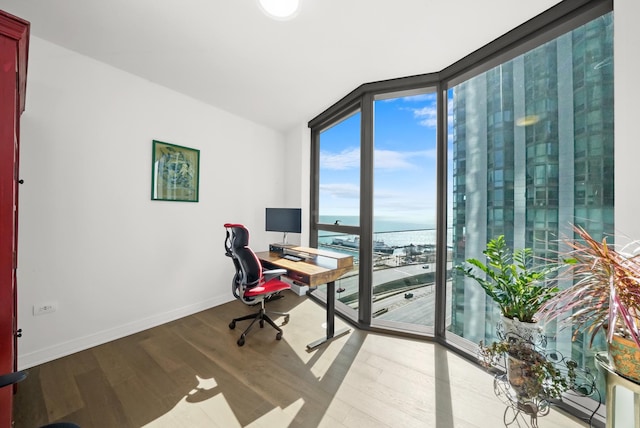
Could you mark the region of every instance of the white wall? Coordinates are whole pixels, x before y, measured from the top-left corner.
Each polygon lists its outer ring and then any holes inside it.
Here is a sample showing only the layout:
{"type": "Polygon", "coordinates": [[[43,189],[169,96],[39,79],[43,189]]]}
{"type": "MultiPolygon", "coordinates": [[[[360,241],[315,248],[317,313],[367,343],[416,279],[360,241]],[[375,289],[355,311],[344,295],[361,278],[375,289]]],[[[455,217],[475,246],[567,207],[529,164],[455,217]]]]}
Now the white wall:
{"type": "Polygon", "coordinates": [[[640,114],[640,86],[638,82],[640,74],[640,58],[638,54],[638,45],[640,41],[640,3],[636,0],[614,0],[614,7],[615,109],[615,204],[616,210],[615,221],[617,230],[624,236],[634,239],[640,239],[640,201],[638,188],[640,172],[640,134],[638,125],[640,114]]]}
{"type": "Polygon", "coordinates": [[[291,235],[291,239],[287,238],[289,243],[295,243],[307,246],[309,242],[310,171],[310,130],[306,124],[302,124],[288,132],[286,136],[286,155],[283,166],[285,166],[286,193],[286,203],[288,207],[302,207],[302,235],[291,235]]]}
{"type": "Polygon", "coordinates": [[[252,230],[252,247],[263,248],[275,238],[264,232],[264,206],[300,205],[300,201],[282,190],[287,187],[282,160],[286,156],[285,135],[266,128],[32,36],[30,44],[26,110],[21,119],[20,199],[19,214],[18,316],[23,335],[18,344],[20,368],[25,368],[231,300],[230,285],[233,264],[223,254],[224,222],[241,222],[252,230]],[[200,149],[200,203],[150,201],[152,139],[200,149]],[[33,316],[32,306],[55,301],[59,307],[55,313],[33,316]]]}
{"type": "MultiPolygon", "coordinates": [[[[638,130],[638,118],[640,114],[640,87],[638,83],[640,66],[640,59],[637,52],[640,39],[640,3],[636,0],[614,0],[615,114],[615,218],[616,228],[621,236],[619,240],[625,242],[631,239],[640,241],[640,201],[638,188],[640,171],[640,134],[638,130]]],[[[622,388],[617,388],[616,409],[616,427],[625,427],[633,425],[633,393],[622,388]]]]}

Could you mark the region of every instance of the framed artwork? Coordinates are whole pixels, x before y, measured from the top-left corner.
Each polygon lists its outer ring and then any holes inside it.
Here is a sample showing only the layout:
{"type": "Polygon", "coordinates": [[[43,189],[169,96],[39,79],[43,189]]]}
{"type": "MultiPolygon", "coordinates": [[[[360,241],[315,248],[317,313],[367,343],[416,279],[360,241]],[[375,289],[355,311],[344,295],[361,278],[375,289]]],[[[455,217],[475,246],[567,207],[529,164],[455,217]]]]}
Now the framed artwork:
{"type": "Polygon", "coordinates": [[[198,202],[199,194],[199,150],[153,140],[152,151],[152,183],[151,200],[198,202]]]}

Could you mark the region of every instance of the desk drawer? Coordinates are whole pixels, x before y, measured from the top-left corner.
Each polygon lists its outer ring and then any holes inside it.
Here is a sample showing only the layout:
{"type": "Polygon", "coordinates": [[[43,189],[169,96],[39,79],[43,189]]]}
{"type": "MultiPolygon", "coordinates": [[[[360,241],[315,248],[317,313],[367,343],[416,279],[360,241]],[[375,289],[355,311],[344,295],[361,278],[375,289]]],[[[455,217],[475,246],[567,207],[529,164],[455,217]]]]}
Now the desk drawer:
{"type": "Polygon", "coordinates": [[[292,271],[288,271],[286,275],[289,278],[295,281],[308,285],[310,285],[310,277],[311,276],[300,273],[292,271]]]}

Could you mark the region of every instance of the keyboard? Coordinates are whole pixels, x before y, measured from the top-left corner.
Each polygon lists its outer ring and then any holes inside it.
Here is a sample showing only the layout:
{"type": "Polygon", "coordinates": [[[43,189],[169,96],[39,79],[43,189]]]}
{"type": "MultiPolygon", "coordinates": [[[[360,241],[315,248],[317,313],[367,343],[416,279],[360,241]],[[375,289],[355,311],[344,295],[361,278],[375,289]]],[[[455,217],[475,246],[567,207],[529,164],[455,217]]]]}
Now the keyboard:
{"type": "Polygon", "coordinates": [[[302,261],[303,259],[303,258],[296,256],[288,254],[287,254],[283,256],[284,259],[292,261],[302,261]]]}

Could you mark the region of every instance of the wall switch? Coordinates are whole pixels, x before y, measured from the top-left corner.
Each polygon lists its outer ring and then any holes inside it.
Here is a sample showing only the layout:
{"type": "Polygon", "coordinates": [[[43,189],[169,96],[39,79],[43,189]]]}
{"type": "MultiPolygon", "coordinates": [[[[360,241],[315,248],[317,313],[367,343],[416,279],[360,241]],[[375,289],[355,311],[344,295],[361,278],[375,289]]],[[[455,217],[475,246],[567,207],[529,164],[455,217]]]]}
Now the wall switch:
{"type": "Polygon", "coordinates": [[[48,303],[44,303],[38,304],[33,306],[33,312],[34,316],[46,314],[55,312],[57,309],[57,302],[46,302],[48,303]]]}

